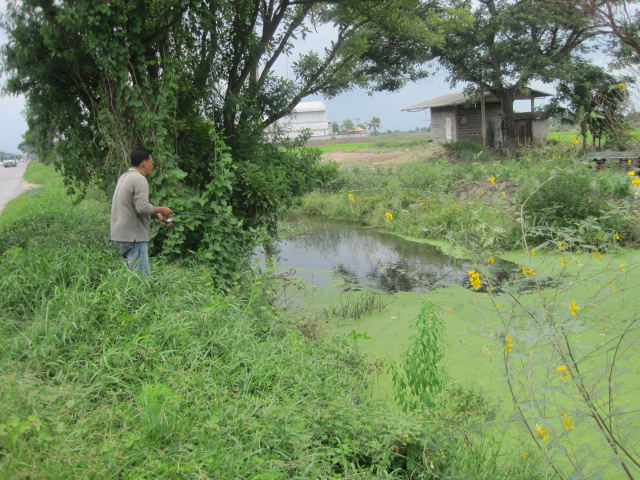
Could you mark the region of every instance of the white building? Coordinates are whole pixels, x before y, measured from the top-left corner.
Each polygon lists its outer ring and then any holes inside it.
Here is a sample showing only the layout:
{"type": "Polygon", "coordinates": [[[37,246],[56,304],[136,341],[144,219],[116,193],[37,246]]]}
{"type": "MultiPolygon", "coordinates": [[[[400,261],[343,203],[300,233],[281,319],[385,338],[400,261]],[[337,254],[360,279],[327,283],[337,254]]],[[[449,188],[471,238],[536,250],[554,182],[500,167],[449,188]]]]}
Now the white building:
{"type": "Polygon", "coordinates": [[[310,130],[312,139],[318,139],[318,137],[323,137],[327,138],[332,135],[330,122],[327,121],[326,105],[320,101],[313,102],[300,102],[294,109],[292,114],[279,120],[278,124],[285,130],[286,134],[289,138],[294,138],[298,136],[305,130],[310,130]]]}

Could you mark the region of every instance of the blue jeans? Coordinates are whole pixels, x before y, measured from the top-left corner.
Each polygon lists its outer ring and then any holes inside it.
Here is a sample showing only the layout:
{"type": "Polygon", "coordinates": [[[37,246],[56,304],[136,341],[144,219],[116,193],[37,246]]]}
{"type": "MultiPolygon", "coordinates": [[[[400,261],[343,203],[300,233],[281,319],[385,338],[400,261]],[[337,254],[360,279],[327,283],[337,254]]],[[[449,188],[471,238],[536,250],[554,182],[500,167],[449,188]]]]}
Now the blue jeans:
{"type": "Polygon", "coordinates": [[[133,271],[144,274],[149,274],[148,249],[148,242],[127,242],[115,241],[120,254],[127,264],[129,268],[133,271]]]}

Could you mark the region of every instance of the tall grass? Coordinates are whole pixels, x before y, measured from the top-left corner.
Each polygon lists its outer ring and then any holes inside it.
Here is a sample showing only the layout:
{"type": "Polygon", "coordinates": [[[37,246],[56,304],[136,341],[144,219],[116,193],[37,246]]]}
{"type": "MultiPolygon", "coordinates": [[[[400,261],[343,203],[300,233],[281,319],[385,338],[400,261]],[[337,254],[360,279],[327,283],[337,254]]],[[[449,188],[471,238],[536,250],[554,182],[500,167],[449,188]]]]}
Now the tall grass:
{"type": "Polygon", "coordinates": [[[450,158],[417,156],[417,160],[394,166],[361,166],[341,169],[331,191],[312,193],[305,198],[300,208],[301,212],[358,221],[365,224],[401,235],[438,240],[462,240],[494,245],[502,249],[521,248],[521,220],[534,228],[530,240],[540,244],[554,240],[550,232],[559,228],[577,230],[574,245],[579,248],[606,250],[616,246],[609,241],[609,235],[591,235],[583,225],[598,225],[620,237],[618,244],[633,245],[637,240],[633,218],[628,214],[632,193],[631,180],[623,169],[598,169],[582,160],[575,149],[546,145],[527,151],[518,159],[498,159],[471,142],[456,142],[448,145],[448,149],[460,156],[450,158]],[[531,194],[521,219],[513,213],[531,194]]]}
{"type": "Polygon", "coordinates": [[[483,446],[484,439],[465,430],[466,420],[450,428],[430,414],[402,415],[393,408],[370,400],[366,383],[367,361],[343,340],[317,342],[301,335],[298,320],[271,306],[275,284],[261,276],[238,276],[238,287],[218,287],[207,266],[194,260],[176,265],[152,258],[152,274],[142,279],[126,269],[107,240],[107,204],[96,197],[74,206],[64,195],[62,183],[45,166],[29,166],[30,181],[37,172],[41,186],[9,205],[0,222],[0,478],[151,478],[156,479],[199,478],[223,479],[330,478],[372,479],[379,478],[536,478],[529,467],[505,468],[505,458],[498,458],[483,446]],[[487,465],[486,454],[496,461],[487,465]]]}

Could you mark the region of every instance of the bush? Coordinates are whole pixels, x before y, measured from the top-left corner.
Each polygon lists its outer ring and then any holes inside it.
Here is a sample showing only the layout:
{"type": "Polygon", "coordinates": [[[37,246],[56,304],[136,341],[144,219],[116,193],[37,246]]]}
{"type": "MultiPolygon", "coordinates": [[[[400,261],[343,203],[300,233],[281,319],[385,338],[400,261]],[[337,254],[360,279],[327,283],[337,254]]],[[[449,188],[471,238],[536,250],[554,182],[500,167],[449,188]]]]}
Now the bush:
{"type": "Polygon", "coordinates": [[[603,209],[603,199],[592,185],[593,171],[584,166],[579,164],[563,170],[553,170],[547,174],[537,176],[530,180],[526,185],[522,186],[517,195],[517,202],[523,205],[524,213],[529,217],[544,218],[547,223],[563,226],[568,225],[578,220],[582,220],[592,216],[599,216],[603,209]]]}

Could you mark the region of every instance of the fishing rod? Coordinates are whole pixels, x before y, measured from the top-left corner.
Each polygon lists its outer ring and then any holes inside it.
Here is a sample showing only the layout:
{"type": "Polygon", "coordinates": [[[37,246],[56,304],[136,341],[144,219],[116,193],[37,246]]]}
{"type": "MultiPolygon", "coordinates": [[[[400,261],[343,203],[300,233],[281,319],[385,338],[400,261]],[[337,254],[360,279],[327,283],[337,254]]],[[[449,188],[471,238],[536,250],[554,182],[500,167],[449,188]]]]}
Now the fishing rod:
{"type": "MultiPolygon", "coordinates": [[[[177,211],[173,210],[173,214],[182,215],[199,216],[213,218],[232,218],[240,220],[252,220],[256,221],[265,219],[267,217],[239,217],[231,215],[227,215],[211,214],[197,212],[177,211]]],[[[160,221],[168,225],[173,225],[174,220],[173,217],[167,217],[160,221]]]]}

